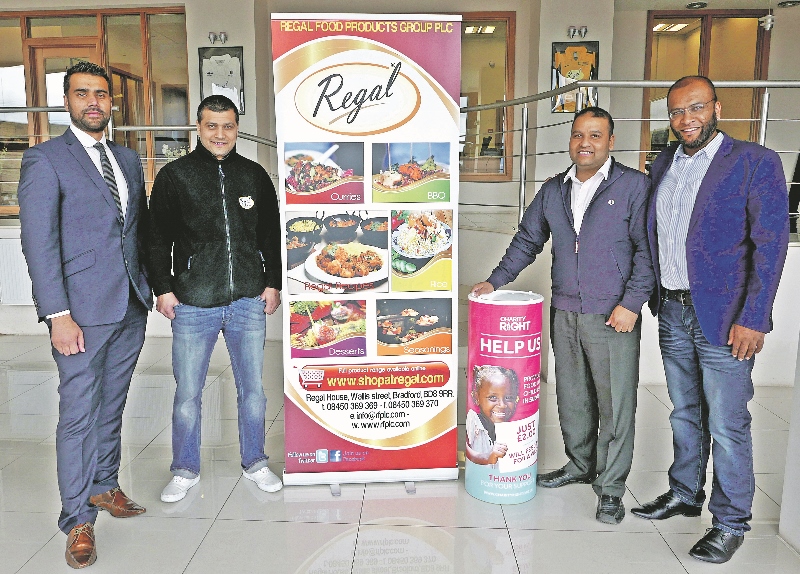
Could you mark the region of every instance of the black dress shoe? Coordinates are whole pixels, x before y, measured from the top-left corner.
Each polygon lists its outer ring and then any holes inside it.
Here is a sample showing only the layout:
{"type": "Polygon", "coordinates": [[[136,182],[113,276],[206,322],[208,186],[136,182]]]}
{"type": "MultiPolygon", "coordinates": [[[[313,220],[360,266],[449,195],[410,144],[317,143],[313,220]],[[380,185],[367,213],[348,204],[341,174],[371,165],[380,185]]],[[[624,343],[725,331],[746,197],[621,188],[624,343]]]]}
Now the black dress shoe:
{"type": "Polygon", "coordinates": [[[743,544],[744,536],[738,536],[734,534],[723,531],[715,527],[707,530],[705,536],[698,541],[692,548],[688,554],[692,557],[702,561],[714,563],[723,563],[729,561],[739,547],[743,544]]]}
{"type": "Polygon", "coordinates": [[[596,477],[594,473],[576,476],[571,474],[563,468],[537,477],[537,485],[546,488],[557,488],[569,484],[578,483],[589,484],[593,482],[596,477]]]}
{"type": "Polygon", "coordinates": [[[613,495],[601,495],[598,501],[596,519],[601,522],[608,524],[619,524],[625,516],[625,508],[621,498],[613,495]]]}
{"type": "Polygon", "coordinates": [[[679,499],[672,491],[668,492],[658,497],[653,501],[643,504],[642,507],[632,508],[631,512],[635,515],[645,519],[658,520],[666,519],[677,515],[681,515],[689,517],[695,517],[700,516],[702,507],[688,504],[679,499]]]}

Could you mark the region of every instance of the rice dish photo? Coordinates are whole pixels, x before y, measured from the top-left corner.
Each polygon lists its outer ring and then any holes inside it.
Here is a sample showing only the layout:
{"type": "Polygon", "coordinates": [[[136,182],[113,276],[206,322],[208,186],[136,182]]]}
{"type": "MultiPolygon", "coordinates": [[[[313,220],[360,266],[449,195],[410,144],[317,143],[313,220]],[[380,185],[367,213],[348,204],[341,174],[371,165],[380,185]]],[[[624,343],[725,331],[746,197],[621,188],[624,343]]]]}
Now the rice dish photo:
{"type": "Polygon", "coordinates": [[[393,246],[398,253],[406,257],[415,258],[429,258],[447,249],[451,243],[451,230],[448,225],[438,220],[432,213],[424,212],[417,214],[409,214],[405,222],[399,225],[392,234],[393,246]]]}

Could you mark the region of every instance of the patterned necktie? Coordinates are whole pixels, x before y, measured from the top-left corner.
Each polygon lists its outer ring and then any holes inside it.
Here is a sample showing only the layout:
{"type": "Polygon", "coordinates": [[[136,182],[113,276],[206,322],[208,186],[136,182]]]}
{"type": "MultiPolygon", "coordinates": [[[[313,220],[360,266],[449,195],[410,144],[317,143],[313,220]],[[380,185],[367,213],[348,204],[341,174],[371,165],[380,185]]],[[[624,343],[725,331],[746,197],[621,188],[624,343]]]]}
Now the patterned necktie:
{"type": "Polygon", "coordinates": [[[107,155],[105,147],[102,143],[98,142],[93,147],[99,151],[104,180],[105,180],[118,209],[121,220],[124,219],[120,198],[112,165],[107,155]]]}

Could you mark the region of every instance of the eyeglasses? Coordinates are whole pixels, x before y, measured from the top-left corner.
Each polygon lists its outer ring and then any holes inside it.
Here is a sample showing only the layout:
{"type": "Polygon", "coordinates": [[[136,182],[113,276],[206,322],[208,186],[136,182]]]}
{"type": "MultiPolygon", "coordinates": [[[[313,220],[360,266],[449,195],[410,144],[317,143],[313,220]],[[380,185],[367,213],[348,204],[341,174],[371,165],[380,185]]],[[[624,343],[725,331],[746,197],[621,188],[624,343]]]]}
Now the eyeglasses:
{"type": "Polygon", "coordinates": [[[704,103],[700,103],[694,104],[686,108],[680,108],[674,109],[668,112],[668,116],[670,120],[672,120],[682,116],[686,113],[688,113],[691,115],[696,115],[702,112],[708,104],[716,101],[716,99],[712,99],[704,103]]]}

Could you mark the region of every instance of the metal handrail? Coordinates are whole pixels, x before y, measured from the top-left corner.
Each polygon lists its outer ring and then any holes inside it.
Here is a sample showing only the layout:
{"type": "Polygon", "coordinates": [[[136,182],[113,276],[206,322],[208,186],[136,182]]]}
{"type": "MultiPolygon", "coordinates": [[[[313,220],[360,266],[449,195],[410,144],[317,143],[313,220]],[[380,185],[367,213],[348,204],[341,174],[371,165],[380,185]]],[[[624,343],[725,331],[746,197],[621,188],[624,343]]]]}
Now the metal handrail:
{"type": "MultiPolygon", "coordinates": [[[[527,104],[547,99],[584,88],[670,88],[674,82],[663,80],[581,80],[557,88],[515,99],[460,108],[460,113],[465,113],[492,110],[522,105],[521,148],[519,157],[520,186],[518,204],[520,221],[524,212],[525,204],[527,173],[527,157],[532,156],[547,155],[564,151],[528,154],[527,135],[529,129],[527,104]]],[[[738,88],[765,89],[762,100],[759,118],[725,120],[727,121],[760,122],[758,140],[761,145],[765,144],[768,122],[773,121],[800,122],[800,119],[781,119],[768,117],[770,95],[769,88],[800,88],[800,80],[739,80],[735,81],[715,81],[715,88],[738,88]]],[[[147,131],[196,131],[196,126],[111,126],[111,136],[116,131],[124,132],[147,131]]],[[[0,113],[31,112],[64,112],[63,107],[0,107],[0,113]]],[[[277,141],[251,134],[240,132],[241,138],[277,149],[277,141]]],[[[616,121],[669,121],[665,118],[617,118],[616,121]]],[[[532,128],[534,129],[553,127],[570,122],[565,121],[532,128]]],[[[518,131],[513,128],[502,134],[518,131]]],[[[792,151],[780,152],[781,153],[797,153],[792,151]]],[[[508,157],[516,158],[516,154],[508,157]]],[[[630,150],[639,152],[643,150],[630,150]]]]}
{"type": "MultiPolygon", "coordinates": [[[[675,81],[651,80],[580,80],[554,89],[520,98],[480,105],[461,108],[459,113],[464,113],[499,109],[519,105],[523,105],[521,148],[519,170],[521,175],[520,180],[518,204],[518,215],[521,222],[525,207],[527,164],[528,153],[527,149],[528,111],[527,104],[585,88],[670,88],[675,81]]],[[[764,146],[766,138],[770,94],[768,88],[800,88],[800,80],[749,80],[747,81],[714,81],[715,88],[764,88],[759,119],[754,121],[760,121],[758,143],[764,146]]],[[[652,119],[643,119],[639,121],[664,121],[652,119]]]]}
{"type": "MultiPolygon", "coordinates": [[[[580,80],[555,89],[520,98],[480,105],[461,108],[459,112],[464,113],[489,110],[525,104],[550,98],[559,95],[571,92],[584,87],[631,88],[646,88],[671,87],[674,81],[651,80],[580,80]]],[[[800,80],[750,80],[746,81],[714,81],[715,88],[800,88],[800,80]]]]}

